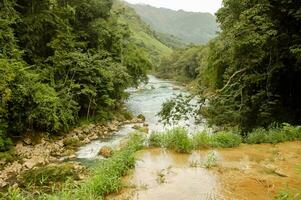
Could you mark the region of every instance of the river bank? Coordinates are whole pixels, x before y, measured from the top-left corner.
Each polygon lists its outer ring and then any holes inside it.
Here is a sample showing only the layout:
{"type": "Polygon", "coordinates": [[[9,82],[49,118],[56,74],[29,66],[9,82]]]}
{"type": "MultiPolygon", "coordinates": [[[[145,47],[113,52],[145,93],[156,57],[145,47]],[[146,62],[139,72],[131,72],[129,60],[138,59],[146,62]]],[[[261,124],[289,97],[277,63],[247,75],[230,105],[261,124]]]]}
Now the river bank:
{"type": "Polygon", "coordinates": [[[14,146],[11,153],[14,157],[10,159],[0,159],[0,166],[1,170],[0,175],[0,188],[14,185],[16,188],[20,180],[20,175],[25,173],[27,171],[38,167],[62,163],[67,160],[73,164],[74,166],[73,170],[81,170],[80,163],[76,161],[76,152],[79,147],[90,143],[96,140],[102,140],[111,138],[114,133],[122,126],[126,124],[143,123],[143,120],[138,118],[134,118],[130,120],[117,119],[106,123],[90,123],[74,129],[65,134],[55,137],[50,137],[45,134],[40,134],[39,136],[32,134],[27,134],[25,138],[19,139],[14,146]]]}

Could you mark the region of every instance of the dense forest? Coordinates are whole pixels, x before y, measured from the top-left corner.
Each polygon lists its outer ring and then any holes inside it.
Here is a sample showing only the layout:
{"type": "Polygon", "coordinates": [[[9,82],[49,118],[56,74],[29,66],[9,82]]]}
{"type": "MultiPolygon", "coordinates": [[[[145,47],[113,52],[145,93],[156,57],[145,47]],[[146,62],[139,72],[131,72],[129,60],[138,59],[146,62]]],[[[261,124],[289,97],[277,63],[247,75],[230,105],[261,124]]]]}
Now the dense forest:
{"type": "Polygon", "coordinates": [[[286,122],[293,124],[301,124],[301,92],[300,88],[301,66],[301,1],[250,1],[224,0],[224,6],[216,14],[222,31],[219,36],[211,41],[206,45],[198,47],[192,46],[175,52],[164,60],[160,69],[160,73],[168,77],[170,71],[175,72],[171,77],[179,73],[185,78],[197,82],[199,94],[210,102],[208,106],[203,106],[200,111],[202,115],[207,117],[211,124],[228,127],[239,126],[243,132],[247,132],[257,127],[267,127],[272,124],[286,122]]]}
{"type": "Polygon", "coordinates": [[[4,150],[10,142],[6,138],[12,134],[17,134],[35,130],[53,132],[68,130],[71,126],[77,123],[80,118],[88,118],[96,116],[100,119],[108,117],[112,111],[120,107],[121,100],[126,97],[124,89],[138,84],[146,79],[146,72],[152,65],[149,59],[145,56],[144,51],[130,41],[130,32],[127,26],[118,22],[118,14],[111,11],[113,0],[59,0],[55,1],[49,0],[38,1],[0,0],[0,71],[1,75],[0,86],[1,103],[0,108],[0,149],[4,150]]]}

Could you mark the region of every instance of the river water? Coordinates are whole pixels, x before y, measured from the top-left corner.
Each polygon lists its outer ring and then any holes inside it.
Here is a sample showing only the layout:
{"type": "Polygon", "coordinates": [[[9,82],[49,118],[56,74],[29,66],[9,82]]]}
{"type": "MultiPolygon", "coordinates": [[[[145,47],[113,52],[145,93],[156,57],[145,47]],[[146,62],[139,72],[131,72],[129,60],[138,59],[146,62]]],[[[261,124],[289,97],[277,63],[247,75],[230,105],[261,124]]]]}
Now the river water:
{"type": "MultiPolygon", "coordinates": [[[[149,132],[155,131],[160,132],[173,127],[170,126],[165,126],[160,122],[160,118],[156,115],[161,109],[163,103],[169,99],[174,97],[180,94],[188,95],[189,94],[185,89],[185,88],[177,85],[171,81],[163,80],[159,79],[154,76],[148,75],[149,80],[147,84],[143,84],[136,88],[127,89],[130,95],[126,103],[127,108],[136,116],[140,114],[144,115],[146,119],[146,122],[149,126],[149,132]]],[[[87,145],[80,148],[76,154],[79,159],[90,159],[101,158],[98,154],[101,147],[106,146],[115,147],[119,145],[120,143],[127,135],[135,130],[132,128],[134,124],[128,124],[123,126],[115,133],[113,137],[108,140],[97,140],[87,145]]],[[[183,120],[178,123],[177,126],[185,127],[191,132],[204,129],[204,125],[197,125],[193,117],[191,117],[187,120],[183,120]]]]}
{"type": "MultiPolygon", "coordinates": [[[[139,152],[138,159],[134,173],[129,182],[137,187],[133,190],[126,191],[116,196],[107,197],[110,199],[116,199],[121,200],[125,199],[140,200],[198,200],[217,199],[218,182],[216,177],[206,169],[200,168],[195,168],[191,167],[191,163],[200,163],[205,156],[199,152],[194,152],[191,154],[179,154],[161,149],[149,149],[139,152]]],[[[153,76],[148,76],[149,80],[147,84],[143,84],[138,88],[133,88],[128,90],[130,95],[126,103],[128,109],[135,115],[143,114],[149,126],[149,132],[157,131],[162,131],[173,127],[167,127],[162,124],[157,114],[161,109],[163,103],[167,100],[180,94],[188,94],[184,87],[179,86],[173,82],[159,79],[153,76]]],[[[134,131],[133,124],[128,124],[123,126],[115,133],[113,137],[108,140],[96,140],[87,145],[81,147],[77,153],[77,158],[87,160],[102,159],[98,154],[101,147],[106,146],[117,147],[128,134],[134,131]]],[[[176,125],[187,128],[189,132],[193,132],[204,129],[204,124],[197,125],[192,117],[187,120],[181,121],[176,125]]]]}

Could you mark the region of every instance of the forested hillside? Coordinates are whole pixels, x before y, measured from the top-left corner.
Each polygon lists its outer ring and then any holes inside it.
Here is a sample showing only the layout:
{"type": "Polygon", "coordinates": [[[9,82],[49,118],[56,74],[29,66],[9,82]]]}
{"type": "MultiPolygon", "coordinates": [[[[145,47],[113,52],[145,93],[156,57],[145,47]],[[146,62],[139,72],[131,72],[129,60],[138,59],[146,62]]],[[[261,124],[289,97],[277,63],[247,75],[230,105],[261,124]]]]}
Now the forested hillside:
{"type": "Polygon", "coordinates": [[[130,35],[129,41],[139,47],[145,50],[145,51],[150,57],[154,65],[159,65],[161,60],[161,56],[167,56],[171,54],[173,45],[178,44],[173,39],[168,36],[164,39],[161,38],[158,33],[153,30],[144,22],[140,18],[136,13],[134,9],[123,3],[124,2],[114,1],[113,12],[119,15],[118,21],[122,24],[129,27],[130,35]],[[169,42],[167,41],[172,40],[169,42]]]}
{"type": "Polygon", "coordinates": [[[164,8],[158,8],[147,5],[137,4],[127,4],[132,7],[133,7],[139,16],[157,32],[172,35],[181,40],[187,44],[191,43],[200,44],[205,44],[216,36],[218,29],[218,25],[216,22],[216,17],[209,13],[186,12],[182,10],[176,11],[164,8]]]}
{"type": "Polygon", "coordinates": [[[222,31],[218,37],[214,39],[206,46],[194,47],[182,50],[165,59],[165,63],[159,69],[166,74],[171,71],[181,72],[182,76],[198,82],[200,96],[210,102],[208,106],[203,106],[200,111],[208,119],[211,124],[228,127],[238,126],[245,133],[256,127],[267,127],[273,124],[285,122],[296,124],[301,124],[301,92],[300,88],[301,66],[301,1],[276,1],[272,0],[256,2],[233,0],[224,0],[224,6],[217,13],[217,19],[221,26],[222,31]]]}
{"type": "MultiPolygon", "coordinates": [[[[152,67],[149,59],[143,49],[131,41],[131,32],[127,25],[119,22],[118,14],[111,12],[113,0],[83,0],[79,1],[69,0],[45,0],[39,1],[1,0],[0,5],[0,72],[1,76],[0,85],[0,150],[4,150],[10,142],[6,136],[20,134],[30,131],[44,131],[49,133],[68,130],[71,126],[77,123],[80,118],[88,119],[96,116],[99,120],[108,118],[114,110],[118,109],[122,100],[127,96],[124,90],[130,86],[135,86],[146,79],[146,70],[152,67]]],[[[166,52],[170,51],[166,46],[166,52]]]]}

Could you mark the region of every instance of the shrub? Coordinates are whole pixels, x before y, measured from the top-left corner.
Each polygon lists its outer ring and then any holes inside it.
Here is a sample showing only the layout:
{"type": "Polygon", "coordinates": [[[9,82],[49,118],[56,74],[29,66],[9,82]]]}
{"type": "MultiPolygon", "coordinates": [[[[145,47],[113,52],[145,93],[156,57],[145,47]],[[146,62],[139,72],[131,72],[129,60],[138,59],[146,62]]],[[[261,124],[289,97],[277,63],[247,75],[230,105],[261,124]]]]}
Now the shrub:
{"type": "Polygon", "coordinates": [[[242,141],[242,139],[240,135],[234,133],[228,132],[218,132],[220,133],[213,134],[212,137],[212,147],[216,147],[227,148],[236,147],[240,145],[242,141]]]}
{"type": "Polygon", "coordinates": [[[188,133],[185,129],[181,128],[177,128],[170,130],[165,133],[152,133],[149,139],[149,145],[155,147],[163,147],[174,150],[177,152],[182,153],[190,153],[193,148],[192,140],[191,139],[188,134],[188,133]]]}
{"type": "Polygon", "coordinates": [[[193,136],[193,144],[195,149],[199,149],[210,148],[212,143],[212,137],[208,134],[204,132],[200,132],[202,133],[198,133],[194,135],[193,136]]]}
{"type": "Polygon", "coordinates": [[[282,127],[266,129],[261,128],[257,129],[255,129],[250,133],[248,135],[245,140],[246,143],[250,144],[254,144],[269,143],[274,144],[287,141],[292,141],[301,140],[301,127],[299,126],[293,126],[289,124],[284,123],[282,127]]]}
{"type": "Polygon", "coordinates": [[[177,152],[182,153],[190,153],[193,148],[192,141],[188,134],[188,133],[185,129],[181,128],[177,128],[167,132],[167,137],[168,143],[167,148],[173,149],[177,152]]]}

